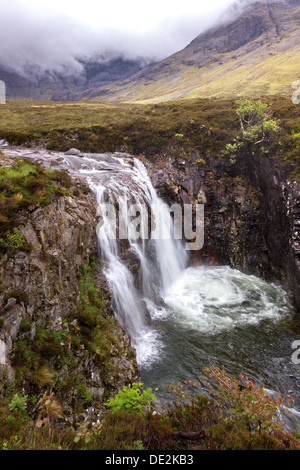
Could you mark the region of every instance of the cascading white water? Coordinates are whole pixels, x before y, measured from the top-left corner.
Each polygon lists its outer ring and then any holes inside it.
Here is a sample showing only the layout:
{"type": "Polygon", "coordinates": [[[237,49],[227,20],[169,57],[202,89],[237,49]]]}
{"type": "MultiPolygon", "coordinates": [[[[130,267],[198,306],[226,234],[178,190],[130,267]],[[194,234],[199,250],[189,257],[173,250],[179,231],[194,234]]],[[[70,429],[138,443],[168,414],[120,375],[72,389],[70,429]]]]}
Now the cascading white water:
{"type": "Polygon", "coordinates": [[[157,260],[160,269],[163,285],[163,293],[168,288],[179,278],[187,264],[187,255],[181,243],[176,243],[172,238],[172,232],[173,223],[169,212],[166,206],[158,196],[154,188],[144,165],[139,161],[135,159],[135,167],[137,170],[139,181],[143,184],[145,184],[148,190],[148,204],[159,206],[161,230],[162,235],[163,234],[171,231],[170,236],[166,238],[162,237],[155,240],[155,245],[157,256],[157,260]]]}
{"type": "MultiPolygon", "coordinates": [[[[121,158],[107,154],[85,154],[80,157],[73,155],[53,154],[45,156],[43,152],[32,155],[28,151],[28,157],[36,161],[42,161],[44,166],[59,169],[66,169],[73,177],[84,176],[96,196],[102,217],[102,225],[98,231],[100,257],[105,263],[104,269],[110,289],[114,311],[117,319],[130,336],[137,353],[137,360],[140,367],[149,366],[160,356],[163,345],[159,332],[150,326],[149,317],[153,320],[165,318],[168,314],[164,305],[163,298],[167,290],[182,274],[187,264],[186,253],[179,241],[172,239],[173,225],[172,219],[166,206],[158,196],[150,180],[145,167],[139,160],[130,158],[121,158]],[[152,205],[156,207],[155,215],[159,221],[161,236],[147,239],[137,239],[128,232],[126,239],[114,238],[114,228],[111,218],[101,208],[108,204],[114,206],[118,212],[126,212],[126,207],[134,205],[147,208],[148,216],[152,205]],[[134,276],[133,271],[138,268],[134,276]]],[[[126,215],[125,225],[132,223],[131,216],[126,215]]]]}
{"type": "MultiPolygon", "coordinates": [[[[101,178],[99,182],[94,178],[89,180],[91,188],[95,193],[102,217],[103,222],[98,231],[98,238],[101,259],[106,262],[104,272],[107,278],[117,319],[129,334],[136,349],[138,362],[141,366],[145,364],[149,365],[158,356],[161,346],[158,335],[147,323],[147,314],[153,319],[164,315],[164,308],[160,305],[160,301],[168,288],[179,278],[186,266],[186,253],[180,243],[176,243],[172,238],[173,223],[169,211],[157,194],[149,178],[145,166],[139,161],[135,159],[133,167],[119,160],[123,172],[115,172],[103,183],[101,178]],[[130,226],[131,218],[126,211],[128,203],[146,207],[149,213],[154,204],[159,217],[160,230],[166,237],[145,240],[132,237],[129,230],[125,241],[114,238],[115,223],[111,219],[106,210],[107,204],[113,205],[119,213],[127,214],[125,225],[130,226]],[[138,261],[139,268],[136,280],[127,265],[128,254],[138,261]],[[126,253],[124,258],[124,245],[126,253]]],[[[148,220],[140,221],[148,226],[148,220]]]]}

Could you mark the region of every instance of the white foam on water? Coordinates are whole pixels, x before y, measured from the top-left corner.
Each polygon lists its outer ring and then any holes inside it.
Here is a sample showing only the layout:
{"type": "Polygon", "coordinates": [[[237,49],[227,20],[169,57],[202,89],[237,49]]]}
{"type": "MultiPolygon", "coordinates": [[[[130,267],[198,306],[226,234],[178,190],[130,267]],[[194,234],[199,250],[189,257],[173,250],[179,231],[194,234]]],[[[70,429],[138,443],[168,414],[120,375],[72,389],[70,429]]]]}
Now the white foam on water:
{"type": "Polygon", "coordinates": [[[278,321],[292,310],[285,293],[280,287],[265,282],[254,276],[249,276],[228,267],[191,267],[186,269],[187,257],[182,245],[172,239],[173,222],[166,206],[158,196],[151,182],[145,166],[138,160],[115,158],[108,154],[86,154],[81,157],[60,155],[60,160],[66,165],[71,173],[84,175],[96,196],[98,204],[109,203],[115,206],[125,204],[139,204],[149,207],[153,205],[158,206],[162,233],[169,233],[169,237],[144,242],[133,239],[128,236],[127,247],[140,265],[138,273],[139,285],[137,285],[123,255],[124,247],[116,240],[111,237],[113,228],[106,215],[102,215],[103,223],[98,233],[100,256],[105,262],[105,272],[112,297],[115,316],[131,337],[137,352],[139,364],[149,364],[159,359],[164,340],[147,319],[147,314],[155,322],[166,321],[175,322],[181,328],[189,328],[209,334],[258,323],[264,320],[278,321]]]}
{"type": "Polygon", "coordinates": [[[208,333],[214,333],[231,328],[252,324],[256,324],[266,319],[279,320],[290,313],[291,307],[287,299],[286,293],[278,286],[266,282],[254,276],[249,276],[228,267],[190,267],[184,271],[182,275],[166,292],[164,300],[173,313],[173,319],[183,327],[187,327],[208,333]]]}

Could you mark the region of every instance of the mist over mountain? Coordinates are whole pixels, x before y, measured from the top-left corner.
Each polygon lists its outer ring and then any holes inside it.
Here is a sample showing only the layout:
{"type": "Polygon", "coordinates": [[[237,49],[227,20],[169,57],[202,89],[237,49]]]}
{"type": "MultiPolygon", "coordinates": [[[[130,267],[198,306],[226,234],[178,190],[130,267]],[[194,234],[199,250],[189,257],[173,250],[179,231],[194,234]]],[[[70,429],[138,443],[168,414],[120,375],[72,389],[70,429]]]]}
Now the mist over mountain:
{"type": "Polygon", "coordinates": [[[97,90],[99,86],[106,86],[115,81],[123,80],[133,75],[142,69],[146,63],[143,59],[135,60],[123,59],[121,56],[116,58],[103,60],[104,59],[84,60],[80,59],[79,64],[81,69],[80,73],[71,73],[67,75],[63,73],[46,71],[42,73],[39,69],[31,66],[30,74],[23,73],[19,74],[8,70],[0,66],[0,79],[4,81],[6,85],[6,95],[8,99],[28,98],[29,99],[45,99],[57,101],[72,101],[79,100],[88,93],[92,98],[97,96],[97,90]]]}
{"type": "Polygon", "coordinates": [[[222,21],[198,35],[183,49],[163,60],[148,66],[133,77],[108,87],[98,88],[99,100],[112,101],[132,101],[136,102],[159,101],[184,97],[190,98],[201,97],[236,97],[240,96],[257,97],[278,94],[284,96],[291,95],[291,86],[294,81],[299,79],[300,49],[300,0],[263,0],[239,3],[232,6],[224,16],[222,21]]]}
{"type": "MultiPolygon", "coordinates": [[[[203,96],[212,96],[215,88],[217,94],[227,87],[225,95],[232,86],[232,92],[237,93],[235,82],[242,84],[239,74],[242,66],[250,68],[297,46],[299,35],[298,7],[300,0],[241,0],[234,3],[230,0],[223,2],[221,7],[215,7],[199,16],[189,12],[179,17],[175,15],[162,19],[154,29],[142,31],[131,29],[124,24],[121,28],[113,25],[100,28],[92,27],[80,20],[45,9],[31,9],[19,0],[3,1],[0,5],[0,16],[5,19],[0,28],[0,42],[6,46],[0,48],[0,79],[5,81],[7,88],[7,98],[26,98],[59,100],[100,99],[120,101],[162,99],[193,95],[198,92],[203,96]]],[[[290,75],[296,74],[295,69],[288,64],[290,75]]]]}
{"type": "Polygon", "coordinates": [[[0,44],[4,45],[0,50],[0,63],[3,69],[31,79],[46,72],[51,73],[57,73],[62,76],[71,76],[80,75],[84,70],[85,61],[106,62],[120,57],[125,60],[148,63],[162,59],[184,47],[191,39],[213,24],[216,20],[233,0],[223,0],[222,7],[215,10],[215,8],[200,15],[193,12],[187,12],[179,17],[174,12],[170,12],[170,16],[161,20],[154,28],[143,31],[133,29],[126,25],[126,19],[121,27],[113,24],[100,27],[93,27],[78,19],[48,9],[34,8],[19,0],[1,0],[0,5],[0,18],[2,18],[0,33],[0,44]]]}

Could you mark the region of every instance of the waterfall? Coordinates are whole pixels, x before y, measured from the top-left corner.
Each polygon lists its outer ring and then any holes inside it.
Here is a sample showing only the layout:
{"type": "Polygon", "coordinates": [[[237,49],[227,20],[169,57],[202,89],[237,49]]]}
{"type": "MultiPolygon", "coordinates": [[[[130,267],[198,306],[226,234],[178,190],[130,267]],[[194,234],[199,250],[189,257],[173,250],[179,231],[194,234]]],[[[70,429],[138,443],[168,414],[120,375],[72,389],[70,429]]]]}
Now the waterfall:
{"type": "Polygon", "coordinates": [[[135,159],[133,166],[118,158],[117,167],[103,181],[103,176],[99,178],[88,179],[91,188],[95,194],[102,218],[101,225],[98,230],[98,237],[100,256],[105,264],[104,270],[111,293],[113,306],[117,320],[131,337],[137,352],[137,360],[140,365],[150,364],[159,354],[159,342],[158,333],[151,329],[151,320],[163,316],[166,311],[163,305],[163,297],[166,291],[182,274],[186,266],[186,253],[182,245],[172,237],[173,227],[173,221],[167,207],[158,196],[151,182],[145,167],[141,162],[135,159]],[[129,226],[133,219],[128,211],[128,206],[133,205],[137,207],[146,209],[140,219],[140,230],[142,234],[148,230],[151,207],[155,207],[156,223],[162,236],[152,239],[149,233],[147,239],[137,239],[128,231],[126,239],[118,239],[112,235],[120,232],[120,220],[114,220],[107,210],[108,206],[116,209],[116,215],[125,214],[125,226],[129,226]],[[130,267],[130,263],[137,267],[137,271],[134,276],[130,267]]]}
{"type": "Polygon", "coordinates": [[[145,167],[139,160],[128,157],[106,154],[85,154],[80,157],[75,155],[51,154],[51,156],[37,155],[30,157],[35,161],[42,161],[45,166],[55,169],[67,169],[71,176],[86,180],[96,196],[101,221],[97,229],[99,252],[100,258],[103,262],[103,270],[108,282],[116,318],[130,336],[137,353],[137,359],[140,367],[148,366],[161,356],[163,342],[158,331],[150,325],[155,320],[166,320],[170,312],[164,301],[167,290],[182,276],[187,264],[187,257],[181,241],[173,239],[173,222],[167,206],[158,196],[151,182],[145,167]],[[125,237],[120,235],[127,226],[135,227],[129,207],[138,206],[141,210],[140,224],[142,233],[149,232],[147,237],[136,238],[133,231],[129,230],[125,237]],[[158,227],[157,232],[160,236],[151,237],[152,233],[149,229],[153,222],[158,227]],[[119,219],[118,214],[123,214],[121,225],[119,219]],[[110,206],[111,214],[105,210],[110,206]],[[112,217],[112,212],[116,212],[116,218],[112,217]],[[156,208],[153,215],[151,207],[156,208]]]}
{"type": "MultiPolygon", "coordinates": [[[[74,178],[87,181],[97,197],[101,223],[98,227],[99,251],[109,286],[116,317],[130,335],[137,352],[141,379],[145,387],[157,387],[156,397],[163,403],[169,403],[170,397],[165,385],[186,381],[198,381],[203,367],[216,364],[225,368],[230,375],[238,376],[242,370],[252,379],[266,388],[270,394],[279,392],[284,395],[288,389],[294,390],[295,405],[288,417],[282,416],[283,421],[287,421],[292,432],[300,429],[299,398],[295,365],[292,361],[293,343],[299,339],[299,321],[285,291],[280,287],[226,266],[194,266],[187,268],[186,252],[181,244],[169,236],[136,239],[131,231],[123,238],[113,236],[120,228],[102,207],[109,203],[114,208],[126,215],[126,206],[133,204],[145,206],[148,216],[152,205],[160,209],[154,214],[160,221],[160,231],[162,235],[173,231],[172,219],[166,207],[158,196],[142,163],[131,158],[118,158],[109,154],[86,154],[82,157],[21,149],[7,152],[14,157],[25,156],[41,163],[47,168],[66,169],[74,178]]],[[[125,218],[125,225],[133,220],[129,212],[125,218]]],[[[145,217],[141,217],[144,222],[146,232],[150,221],[145,217]]]]}

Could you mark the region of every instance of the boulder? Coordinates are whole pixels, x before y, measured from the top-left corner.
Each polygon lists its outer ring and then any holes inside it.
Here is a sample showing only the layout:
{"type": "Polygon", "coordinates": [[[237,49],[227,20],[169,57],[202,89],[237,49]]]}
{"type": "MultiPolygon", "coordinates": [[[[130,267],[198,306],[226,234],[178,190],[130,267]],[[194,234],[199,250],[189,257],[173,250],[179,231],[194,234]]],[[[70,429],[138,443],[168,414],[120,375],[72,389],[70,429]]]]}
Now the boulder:
{"type": "Polygon", "coordinates": [[[82,157],[83,155],[80,150],[79,150],[75,148],[72,148],[65,152],[65,155],[71,155],[75,156],[82,157]]]}

